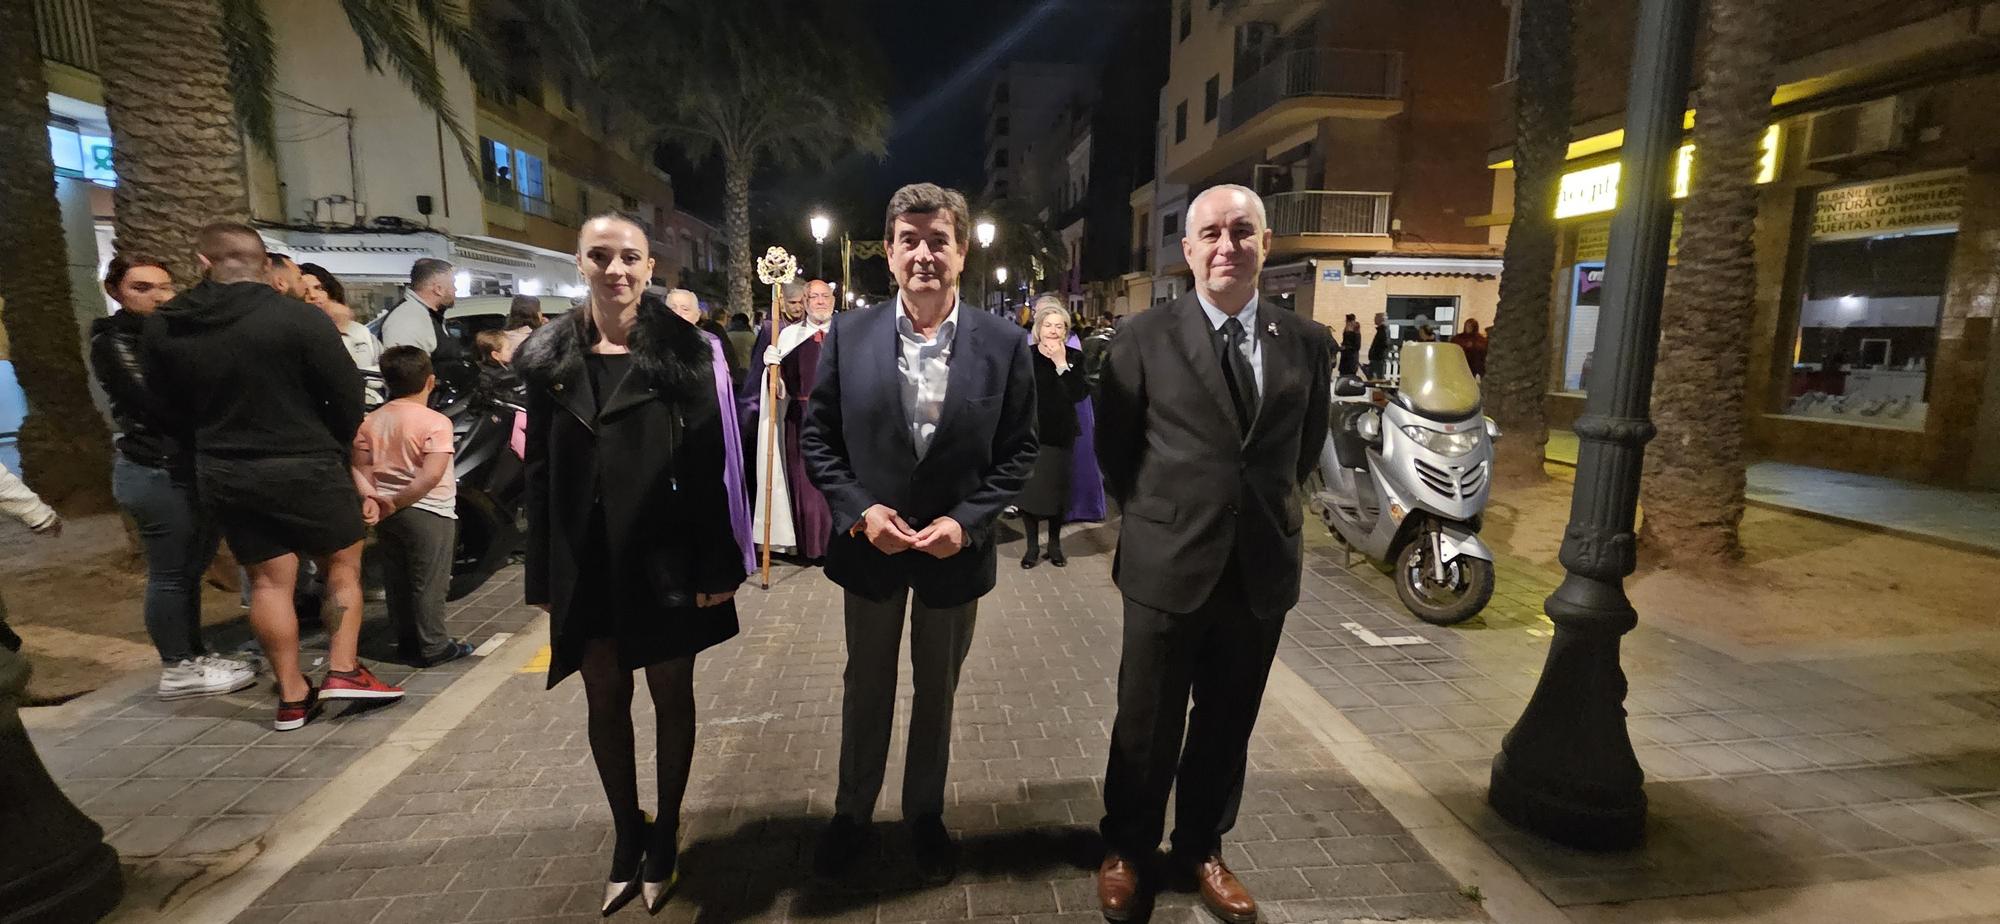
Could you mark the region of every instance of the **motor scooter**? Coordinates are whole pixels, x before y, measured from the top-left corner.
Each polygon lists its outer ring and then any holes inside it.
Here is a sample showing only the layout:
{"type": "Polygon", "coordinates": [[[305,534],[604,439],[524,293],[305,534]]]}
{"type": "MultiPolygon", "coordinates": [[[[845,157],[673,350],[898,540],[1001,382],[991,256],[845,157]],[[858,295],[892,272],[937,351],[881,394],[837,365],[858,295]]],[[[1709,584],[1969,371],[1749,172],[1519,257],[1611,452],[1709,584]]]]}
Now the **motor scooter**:
{"type": "Polygon", "coordinates": [[[454,434],[454,471],[457,481],[457,527],[447,600],[456,600],[471,594],[508,563],[521,547],[526,530],[522,520],[525,485],[524,462],[510,447],[516,415],[526,415],[525,396],[517,378],[499,388],[494,381],[483,381],[471,364],[449,364],[432,399],[432,407],[452,421],[454,434]]]}
{"type": "Polygon", "coordinates": [[[1492,441],[1500,435],[1494,423],[1481,414],[1479,387],[1459,346],[1446,342],[1411,342],[1400,349],[1400,380],[1371,386],[1362,379],[1343,375],[1334,383],[1330,433],[1310,484],[1310,505],[1337,539],[1391,574],[1399,600],[1418,618],[1436,625],[1453,625],[1481,612],[1495,590],[1494,556],[1478,535],[1492,475],[1492,441]]]}

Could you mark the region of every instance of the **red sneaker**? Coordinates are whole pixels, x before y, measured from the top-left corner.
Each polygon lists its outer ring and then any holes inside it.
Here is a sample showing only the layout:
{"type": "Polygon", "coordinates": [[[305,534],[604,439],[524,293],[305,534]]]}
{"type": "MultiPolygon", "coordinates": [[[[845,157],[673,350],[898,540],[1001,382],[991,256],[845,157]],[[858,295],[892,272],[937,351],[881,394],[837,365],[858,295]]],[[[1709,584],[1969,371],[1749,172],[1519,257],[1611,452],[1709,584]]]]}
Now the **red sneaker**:
{"type": "Polygon", "coordinates": [[[355,671],[349,674],[329,671],[318,697],[323,700],[390,700],[399,699],[405,694],[401,688],[384,683],[374,676],[365,665],[359,665],[355,671]]]}
{"type": "Polygon", "coordinates": [[[301,728],[320,712],[319,693],[307,680],[308,690],[304,699],[297,702],[279,701],[273,728],[277,731],[289,731],[301,728]]]}

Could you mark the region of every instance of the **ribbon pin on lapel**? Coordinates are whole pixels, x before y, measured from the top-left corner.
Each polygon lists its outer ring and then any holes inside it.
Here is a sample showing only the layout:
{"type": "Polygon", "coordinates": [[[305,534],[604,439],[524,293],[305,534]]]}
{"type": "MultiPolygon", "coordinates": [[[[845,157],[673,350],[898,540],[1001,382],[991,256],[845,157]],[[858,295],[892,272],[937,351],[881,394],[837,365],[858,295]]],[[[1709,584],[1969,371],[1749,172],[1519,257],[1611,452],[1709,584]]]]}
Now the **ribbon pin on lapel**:
{"type": "Polygon", "coordinates": [[[1276,322],[1270,322],[1266,328],[1267,333],[1274,337],[1278,335],[1278,326],[1276,322]]]}

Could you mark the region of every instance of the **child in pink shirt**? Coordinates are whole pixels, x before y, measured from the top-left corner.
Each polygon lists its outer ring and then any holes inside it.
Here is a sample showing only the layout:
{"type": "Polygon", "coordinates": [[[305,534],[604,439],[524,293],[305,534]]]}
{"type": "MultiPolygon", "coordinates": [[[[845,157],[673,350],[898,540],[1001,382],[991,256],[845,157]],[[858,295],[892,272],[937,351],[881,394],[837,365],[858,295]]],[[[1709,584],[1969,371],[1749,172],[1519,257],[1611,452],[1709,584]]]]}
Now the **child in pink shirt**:
{"type": "Polygon", "coordinates": [[[444,618],[456,530],[453,429],[450,420],[426,405],[436,383],[428,353],[416,347],[398,346],[381,353],[380,367],[390,400],[366,416],[353,442],[352,472],[363,501],[365,520],[375,526],[379,552],[383,558],[388,612],[397,630],[402,658],[420,666],[433,666],[470,655],[472,646],[447,634],[444,618]]]}

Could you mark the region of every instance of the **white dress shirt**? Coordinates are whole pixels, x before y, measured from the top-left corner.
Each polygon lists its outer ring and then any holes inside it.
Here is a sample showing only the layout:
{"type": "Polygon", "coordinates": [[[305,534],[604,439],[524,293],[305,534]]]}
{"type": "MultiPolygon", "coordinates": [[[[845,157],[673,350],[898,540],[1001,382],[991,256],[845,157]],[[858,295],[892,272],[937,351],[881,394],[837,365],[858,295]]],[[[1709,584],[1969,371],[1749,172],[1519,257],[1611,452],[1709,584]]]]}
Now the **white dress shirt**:
{"type": "Polygon", "coordinates": [[[932,338],[927,339],[917,332],[899,294],[896,303],[897,325],[900,346],[898,368],[902,378],[901,395],[918,458],[926,454],[937,429],[947,389],[951,352],[955,339],[959,311],[956,302],[932,338]]]}
{"type": "MultiPolygon", "coordinates": [[[[1245,307],[1235,316],[1245,329],[1245,342],[1242,350],[1252,369],[1258,396],[1263,395],[1265,378],[1261,352],[1260,340],[1256,326],[1259,304],[1259,296],[1254,295],[1245,307]]],[[[1212,330],[1219,332],[1229,316],[1213,305],[1197,292],[1197,298],[1212,330]]]]}

